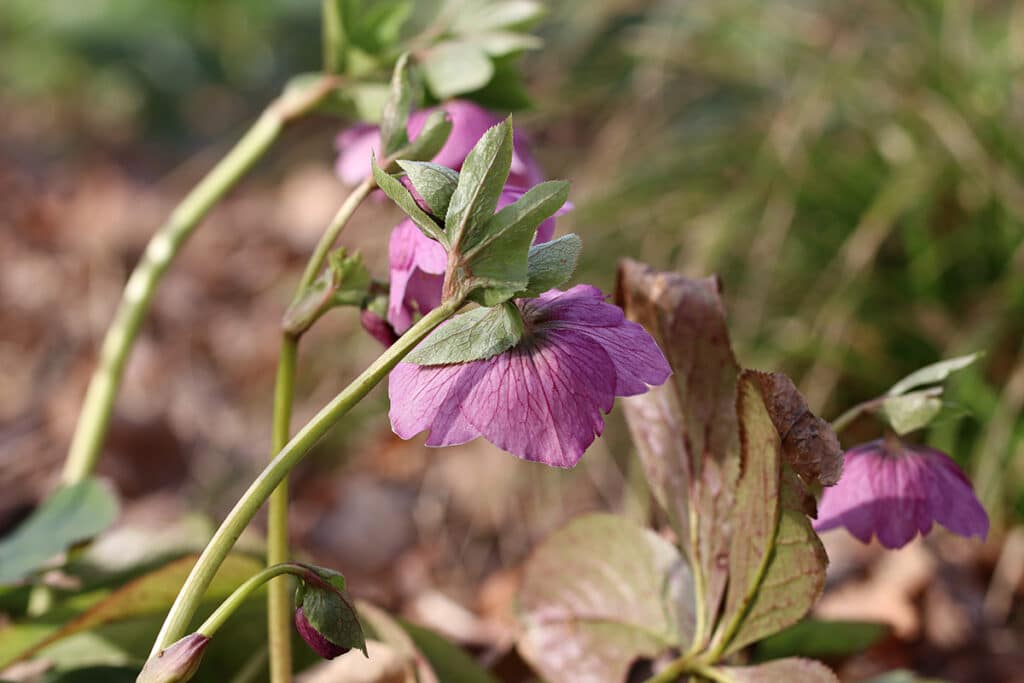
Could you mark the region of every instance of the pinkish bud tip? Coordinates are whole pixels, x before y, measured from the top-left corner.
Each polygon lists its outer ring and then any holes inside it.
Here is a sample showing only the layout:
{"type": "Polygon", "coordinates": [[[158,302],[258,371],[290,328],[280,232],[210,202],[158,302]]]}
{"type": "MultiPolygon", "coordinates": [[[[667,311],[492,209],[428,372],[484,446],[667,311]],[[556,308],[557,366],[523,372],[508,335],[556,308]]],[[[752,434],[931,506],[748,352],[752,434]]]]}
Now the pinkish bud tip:
{"type": "Polygon", "coordinates": [[[326,639],[307,619],[301,607],[294,612],[294,623],[300,635],[313,651],[325,659],[329,660],[348,652],[350,648],[341,647],[326,639]]]}
{"type": "Polygon", "coordinates": [[[184,683],[192,679],[200,665],[204,651],[211,638],[199,633],[193,633],[177,641],[148,660],[138,678],[136,683],[184,683]]]}

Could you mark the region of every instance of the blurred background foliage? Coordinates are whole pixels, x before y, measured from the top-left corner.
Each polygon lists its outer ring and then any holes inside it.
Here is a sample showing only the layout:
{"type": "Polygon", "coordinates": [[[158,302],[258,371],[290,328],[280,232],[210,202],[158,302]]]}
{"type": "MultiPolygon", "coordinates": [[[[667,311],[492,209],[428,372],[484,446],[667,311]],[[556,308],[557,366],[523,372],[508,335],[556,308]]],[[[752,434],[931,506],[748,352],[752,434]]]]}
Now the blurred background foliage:
{"type": "MultiPolygon", "coordinates": [[[[984,361],[957,378],[948,394],[951,409],[926,437],[966,465],[993,516],[1024,515],[1024,229],[1024,3],[1007,0],[720,0],[710,1],[567,0],[552,3],[541,31],[546,47],[528,55],[523,66],[533,104],[516,119],[531,132],[550,175],[573,179],[576,209],[560,226],[581,233],[587,242],[580,277],[612,291],[616,258],[626,254],[694,276],[717,272],[723,280],[736,345],[744,364],[791,373],[817,410],[828,416],[883,391],[901,376],[940,357],[985,350],[984,361]]],[[[82,0],[75,2],[8,0],[0,4],[0,102],[7,111],[32,111],[39,131],[28,151],[7,131],[18,158],[63,160],[85,139],[123,150],[163,152],[169,169],[212,140],[231,139],[294,72],[316,70],[320,63],[319,4],[313,0],[200,1],[82,0]]],[[[878,433],[863,423],[847,434],[851,441],[878,433]]]]}

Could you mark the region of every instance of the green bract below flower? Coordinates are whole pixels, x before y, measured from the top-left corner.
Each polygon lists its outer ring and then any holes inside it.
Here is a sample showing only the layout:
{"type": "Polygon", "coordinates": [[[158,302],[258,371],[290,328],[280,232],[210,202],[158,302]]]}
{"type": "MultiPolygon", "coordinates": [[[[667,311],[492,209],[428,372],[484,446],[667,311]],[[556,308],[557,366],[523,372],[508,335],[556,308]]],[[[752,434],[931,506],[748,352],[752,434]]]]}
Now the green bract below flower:
{"type": "MultiPolygon", "coordinates": [[[[404,439],[429,429],[428,446],[444,446],[464,443],[481,436],[518,457],[560,467],[573,467],[604,426],[602,414],[611,411],[615,397],[644,393],[650,385],[660,385],[671,375],[668,363],[650,335],[641,326],[625,319],[621,309],[605,302],[599,289],[581,284],[565,292],[553,289],[534,299],[518,299],[513,314],[521,315],[522,333],[514,344],[487,358],[467,362],[420,365],[404,361],[392,371],[389,383],[392,429],[404,439]]],[[[433,338],[445,338],[447,324],[436,331],[433,338]]],[[[484,344],[500,335],[481,335],[484,344]]],[[[423,345],[430,348],[431,337],[423,345]]]]}

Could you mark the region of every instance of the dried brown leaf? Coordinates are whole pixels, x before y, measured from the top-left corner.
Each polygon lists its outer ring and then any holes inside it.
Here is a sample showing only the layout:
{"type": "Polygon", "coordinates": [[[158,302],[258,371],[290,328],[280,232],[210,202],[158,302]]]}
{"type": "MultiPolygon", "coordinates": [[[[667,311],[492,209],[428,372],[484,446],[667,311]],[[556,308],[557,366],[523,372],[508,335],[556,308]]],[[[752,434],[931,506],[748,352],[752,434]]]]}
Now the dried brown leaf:
{"type": "Polygon", "coordinates": [[[755,376],[760,384],[769,414],[782,440],[783,454],[789,465],[808,482],[819,482],[826,487],[837,483],[841,475],[843,459],[839,441],[828,422],[814,415],[809,409],[805,400],[791,380],[781,373],[755,372],[755,376]]]}

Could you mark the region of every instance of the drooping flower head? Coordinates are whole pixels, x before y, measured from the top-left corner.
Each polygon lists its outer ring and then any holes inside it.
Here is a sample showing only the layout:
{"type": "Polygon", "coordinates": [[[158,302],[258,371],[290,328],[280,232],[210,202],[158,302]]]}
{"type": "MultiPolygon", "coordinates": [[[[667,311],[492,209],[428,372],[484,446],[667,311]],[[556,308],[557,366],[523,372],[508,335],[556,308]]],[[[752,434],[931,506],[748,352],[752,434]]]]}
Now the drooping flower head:
{"type": "Polygon", "coordinates": [[[298,607],[294,613],[294,623],[299,634],[309,647],[321,657],[329,660],[349,652],[350,648],[339,646],[329,640],[312,625],[304,613],[302,607],[298,607]]]}
{"type": "Polygon", "coordinates": [[[619,308],[606,302],[598,288],[580,284],[565,292],[553,289],[534,299],[521,299],[514,302],[522,317],[524,335],[511,349],[487,359],[447,365],[423,366],[403,361],[391,373],[389,385],[391,423],[396,434],[406,439],[428,429],[427,446],[444,446],[464,443],[480,436],[521,458],[559,467],[573,467],[604,426],[602,414],[611,411],[615,397],[635,395],[664,382],[671,372],[667,361],[649,334],[639,325],[627,320],[619,308]]]}
{"type": "MultiPolygon", "coordinates": [[[[411,326],[415,312],[425,314],[440,304],[447,259],[446,253],[441,245],[423,234],[410,220],[406,219],[393,229],[389,242],[390,291],[387,320],[397,333],[401,334],[411,326]]],[[[517,201],[525,193],[523,189],[506,185],[501,194],[497,206],[499,210],[517,201]]],[[[553,237],[556,222],[553,217],[543,221],[538,228],[535,243],[547,242],[553,237]]],[[[572,209],[572,205],[568,203],[554,215],[561,215],[572,209]]]]}
{"type": "MultiPolygon", "coordinates": [[[[487,130],[501,121],[500,117],[472,102],[461,100],[452,100],[434,108],[418,110],[410,114],[407,128],[410,139],[415,139],[422,129],[430,114],[440,108],[450,115],[452,129],[446,143],[432,161],[438,164],[459,170],[470,150],[487,130]]],[[[338,157],[335,170],[343,182],[352,185],[359,183],[371,173],[371,152],[380,158],[380,134],[377,126],[361,124],[343,131],[337,138],[338,157]]],[[[516,130],[513,141],[514,151],[508,184],[519,187],[529,187],[543,180],[541,171],[531,154],[526,136],[516,130]]]]}
{"type": "Polygon", "coordinates": [[[918,534],[927,535],[936,521],[955,534],[985,538],[990,524],[987,515],[974,493],[970,482],[953,460],[942,451],[919,445],[905,445],[893,438],[863,444],[846,452],[842,477],[836,486],[825,489],[819,505],[819,514],[814,526],[818,532],[845,526],[853,536],[866,544],[874,534],[883,546],[892,549],[904,546],[918,534]]]}

